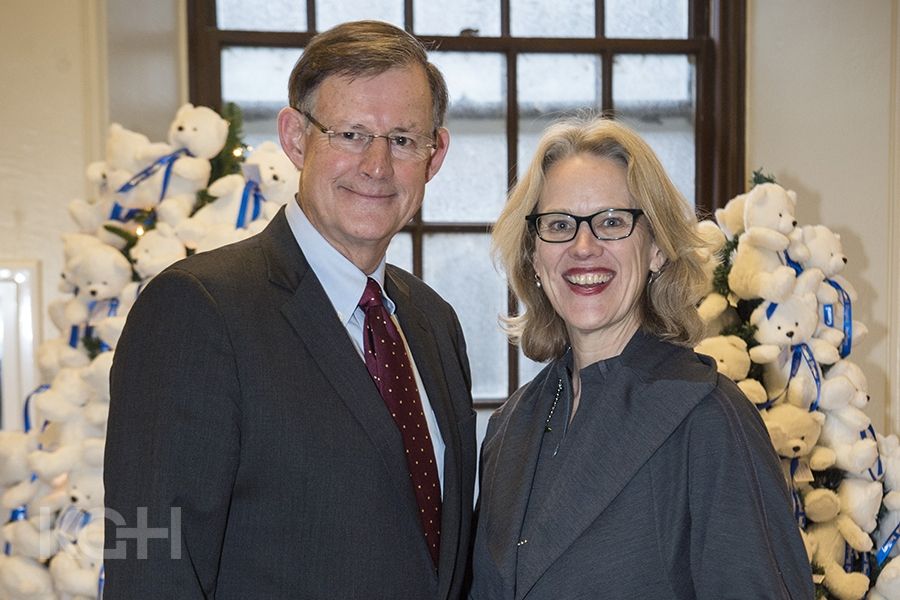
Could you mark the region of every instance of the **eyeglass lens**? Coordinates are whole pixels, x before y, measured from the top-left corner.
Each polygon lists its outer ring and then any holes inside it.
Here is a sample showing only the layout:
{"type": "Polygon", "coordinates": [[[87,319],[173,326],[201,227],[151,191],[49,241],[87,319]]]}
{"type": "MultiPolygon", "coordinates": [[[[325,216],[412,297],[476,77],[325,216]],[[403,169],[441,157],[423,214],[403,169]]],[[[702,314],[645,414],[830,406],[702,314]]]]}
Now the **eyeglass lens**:
{"type": "Polygon", "coordinates": [[[580,222],[588,222],[593,235],[600,240],[615,240],[625,238],[631,235],[635,221],[635,215],[625,210],[609,209],[584,217],[580,217],[564,213],[549,213],[538,216],[535,223],[538,235],[543,240],[553,242],[563,242],[575,239],[580,222]]]}

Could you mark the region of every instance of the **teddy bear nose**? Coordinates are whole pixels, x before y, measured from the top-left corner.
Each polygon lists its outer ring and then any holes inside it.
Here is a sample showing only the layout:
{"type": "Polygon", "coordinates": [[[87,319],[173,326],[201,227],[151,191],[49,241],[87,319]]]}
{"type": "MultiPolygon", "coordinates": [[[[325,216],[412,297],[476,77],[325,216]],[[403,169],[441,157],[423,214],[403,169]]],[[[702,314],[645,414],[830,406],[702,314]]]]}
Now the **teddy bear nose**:
{"type": "Polygon", "coordinates": [[[98,291],[93,289],[89,292],[91,296],[96,296],[98,291]]]}
{"type": "Polygon", "coordinates": [[[78,498],[74,495],[70,497],[72,503],[76,503],[78,502],[78,498]]]}
{"type": "Polygon", "coordinates": [[[847,264],[848,260],[847,257],[843,257],[842,260],[843,263],[846,264],[847,264]]]}
{"type": "Polygon", "coordinates": [[[792,338],[794,335],[794,331],[788,331],[785,335],[787,336],[785,337],[792,338]]]}
{"type": "Polygon", "coordinates": [[[801,447],[802,446],[796,445],[792,447],[793,452],[796,453],[800,451],[801,447]]]}

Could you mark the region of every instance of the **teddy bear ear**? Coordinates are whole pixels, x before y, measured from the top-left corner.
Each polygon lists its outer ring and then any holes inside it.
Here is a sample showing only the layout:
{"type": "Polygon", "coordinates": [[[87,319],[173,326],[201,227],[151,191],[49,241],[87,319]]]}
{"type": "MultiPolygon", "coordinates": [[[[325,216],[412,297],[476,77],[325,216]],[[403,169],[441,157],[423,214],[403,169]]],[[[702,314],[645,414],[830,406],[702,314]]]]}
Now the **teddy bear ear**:
{"type": "Polygon", "coordinates": [[[820,426],[824,425],[826,419],[826,415],[824,413],[817,410],[812,410],[809,414],[820,426]]]}

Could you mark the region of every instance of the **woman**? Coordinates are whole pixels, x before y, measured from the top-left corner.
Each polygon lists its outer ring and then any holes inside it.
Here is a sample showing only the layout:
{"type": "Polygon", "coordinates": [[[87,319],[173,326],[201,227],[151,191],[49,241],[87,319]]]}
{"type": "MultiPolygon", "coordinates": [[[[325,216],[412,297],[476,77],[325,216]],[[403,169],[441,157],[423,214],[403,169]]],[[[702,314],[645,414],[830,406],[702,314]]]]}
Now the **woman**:
{"type": "Polygon", "coordinates": [[[778,460],[756,409],[728,379],[719,376],[712,361],[691,351],[703,329],[695,308],[703,276],[693,250],[702,242],[694,235],[695,218],[646,143],[622,124],[600,118],[559,123],[546,131],[529,169],[512,192],[494,231],[494,248],[525,311],[506,321],[507,332],[531,359],[550,362],[534,380],[520,389],[492,416],[482,450],[480,511],[474,550],[472,600],[728,598],[795,599],[814,597],[810,569],[778,460]]]}

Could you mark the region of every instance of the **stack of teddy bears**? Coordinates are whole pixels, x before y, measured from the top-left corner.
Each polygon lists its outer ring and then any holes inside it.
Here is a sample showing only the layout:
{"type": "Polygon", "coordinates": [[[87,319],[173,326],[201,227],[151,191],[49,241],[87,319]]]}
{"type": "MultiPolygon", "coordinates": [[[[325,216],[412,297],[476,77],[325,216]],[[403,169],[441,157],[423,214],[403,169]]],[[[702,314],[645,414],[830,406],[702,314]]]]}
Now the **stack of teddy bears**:
{"type": "Polygon", "coordinates": [[[796,195],[770,180],[762,181],[715,212],[715,221],[701,221],[698,230],[705,244],[700,256],[707,266],[708,292],[699,308],[707,327],[707,337],[695,349],[716,359],[720,372],[734,380],[760,411],[785,470],[797,522],[804,539],[820,597],[842,600],[879,599],[900,600],[900,561],[890,562],[897,552],[893,545],[900,535],[900,445],[896,436],[878,436],[864,410],[869,399],[865,375],[849,356],[868,330],[851,316],[857,292],[841,274],[847,262],[839,235],[822,225],[799,225],[795,219],[796,195]]]}
{"type": "Polygon", "coordinates": [[[60,335],[41,344],[37,356],[42,385],[26,398],[21,430],[0,432],[0,528],[0,598],[15,600],[78,600],[96,598],[102,590],[103,506],[102,471],[111,361],[129,309],[148,281],[167,266],[188,255],[240,240],[260,230],[297,189],[298,171],[278,147],[267,141],[245,156],[242,174],[226,174],[211,182],[212,159],[236,148],[226,148],[230,124],[211,109],[185,104],[177,112],[169,130],[167,143],[151,143],[146,136],[113,123],[108,130],[105,160],[87,166],[87,177],[94,189],[91,198],[72,200],[68,209],[79,231],[64,235],[64,270],[59,285],[64,298],[50,303],[49,314],[60,335]]]}

